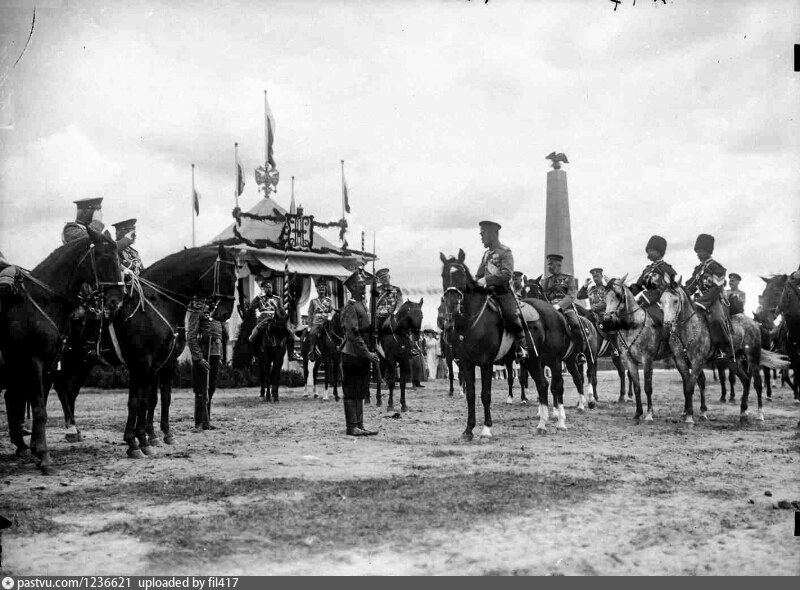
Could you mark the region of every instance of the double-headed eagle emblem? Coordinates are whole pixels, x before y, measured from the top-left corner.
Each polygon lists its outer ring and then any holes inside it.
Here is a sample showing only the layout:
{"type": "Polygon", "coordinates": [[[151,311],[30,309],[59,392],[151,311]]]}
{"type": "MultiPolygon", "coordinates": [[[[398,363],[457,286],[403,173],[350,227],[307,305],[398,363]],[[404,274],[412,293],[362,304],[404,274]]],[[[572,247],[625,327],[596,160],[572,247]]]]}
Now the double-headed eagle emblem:
{"type": "Polygon", "coordinates": [[[561,163],[569,163],[566,155],[563,153],[552,152],[545,158],[551,160],[553,168],[557,170],[561,168],[561,163]]]}

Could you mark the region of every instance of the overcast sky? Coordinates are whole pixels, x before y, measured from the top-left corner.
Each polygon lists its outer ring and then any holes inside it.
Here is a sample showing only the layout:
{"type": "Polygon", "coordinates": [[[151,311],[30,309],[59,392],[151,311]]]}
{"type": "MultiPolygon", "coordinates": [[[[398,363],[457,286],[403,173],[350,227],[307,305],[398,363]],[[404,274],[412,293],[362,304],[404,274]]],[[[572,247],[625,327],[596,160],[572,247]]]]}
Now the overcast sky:
{"type": "MultiPolygon", "coordinates": [[[[617,8],[608,0],[529,2],[452,0],[448,1],[138,2],[36,2],[36,26],[29,48],[3,87],[7,129],[0,130],[0,249],[11,259],[31,268],[59,245],[62,224],[74,218],[74,199],[103,195],[106,224],[130,217],[139,217],[137,245],[146,265],[191,243],[190,190],[192,162],[203,201],[197,223],[198,243],[208,241],[233,219],[233,145],[237,140],[248,175],[241,206],[247,210],[259,200],[252,170],[264,160],[263,92],[266,88],[277,124],[274,151],[281,177],[277,201],[288,208],[291,175],[296,177],[296,200],[320,220],[335,220],[341,214],[340,159],[344,159],[352,209],[350,243],[358,246],[361,229],[377,233],[377,252],[399,286],[441,286],[439,252],[452,254],[462,247],[474,271],[482,251],[476,222],[487,217],[502,223],[501,240],[513,249],[517,268],[534,277],[542,272],[547,153],[566,152],[576,274],[582,283],[592,266],[603,266],[609,276],[640,272],[645,264],[644,244],[653,232],[668,238],[667,260],[686,277],[697,262],[691,247],[698,232],[716,235],[715,259],[742,276],[752,310],[762,289],[758,274],[791,271],[800,263],[800,75],[792,69],[792,45],[800,40],[800,3],[793,1],[622,1],[617,8]]],[[[33,2],[13,0],[0,8],[5,67],[17,56],[29,33],[33,2]]],[[[322,232],[335,243],[336,229],[322,232]]]]}

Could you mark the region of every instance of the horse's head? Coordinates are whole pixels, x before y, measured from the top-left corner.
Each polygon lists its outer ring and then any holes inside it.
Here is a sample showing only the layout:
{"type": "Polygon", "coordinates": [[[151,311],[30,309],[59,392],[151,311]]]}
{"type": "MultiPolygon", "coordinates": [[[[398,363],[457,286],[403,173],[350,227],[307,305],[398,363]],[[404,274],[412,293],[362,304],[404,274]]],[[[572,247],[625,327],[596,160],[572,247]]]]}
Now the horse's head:
{"type": "Polygon", "coordinates": [[[77,280],[81,284],[78,288],[87,292],[91,291],[95,297],[102,297],[102,303],[107,313],[114,313],[121,305],[124,294],[124,286],[116,243],[108,236],[87,227],[89,239],[85,246],[87,248],[81,258],[74,275],[77,280]],[[81,288],[86,285],[85,289],[81,288]]]}
{"type": "Polygon", "coordinates": [[[422,308],[423,299],[418,303],[408,300],[404,301],[397,313],[396,319],[399,327],[404,330],[409,330],[413,332],[418,332],[421,328],[422,321],[423,317],[422,308]]]}
{"type": "Polygon", "coordinates": [[[776,316],[781,313],[785,313],[788,309],[786,295],[787,291],[790,291],[789,286],[788,275],[785,274],[781,275],[775,275],[768,277],[761,277],[766,284],[763,292],[759,299],[763,310],[771,310],[776,316]]]}
{"type": "Polygon", "coordinates": [[[627,312],[626,308],[627,304],[627,296],[630,291],[626,285],[627,274],[620,278],[611,278],[606,285],[606,290],[605,297],[606,307],[602,319],[602,323],[607,326],[619,323],[620,311],[627,312]]]}
{"type": "Polygon", "coordinates": [[[664,328],[671,329],[680,317],[686,305],[691,305],[683,287],[681,276],[676,280],[667,279],[665,274],[664,288],[661,294],[660,303],[663,313],[664,328]]]}
{"type": "Polygon", "coordinates": [[[470,292],[478,285],[464,263],[465,255],[463,250],[459,248],[458,257],[447,258],[444,254],[440,252],[440,258],[443,264],[442,276],[443,292],[442,301],[443,329],[450,329],[454,327],[453,318],[463,314],[462,304],[465,294],[470,292]]]}
{"type": "Polygon", "coordinates": [[[237,277],[237,266],[235,258],[231,251],[219,245],[217,249],[206,249],[208,254],[203,257],[203,264],[208,265],[207,269],[199,276],[200,283],[199,288],[201,293],[209,298],[212,310],[211,315],[213,319],[223,322],[228,320],[233,312],[235,301],[235,293],[237,277]]]}
{"type": "Polygon", "coordinates": [[[547,299],[545,295],[544,290],[541,284],[542,275],[541,275],[535,279],[530,279],[525,282],[522,291],[522,298],[533,298],[541,300],[545,300],[547,299]]]}

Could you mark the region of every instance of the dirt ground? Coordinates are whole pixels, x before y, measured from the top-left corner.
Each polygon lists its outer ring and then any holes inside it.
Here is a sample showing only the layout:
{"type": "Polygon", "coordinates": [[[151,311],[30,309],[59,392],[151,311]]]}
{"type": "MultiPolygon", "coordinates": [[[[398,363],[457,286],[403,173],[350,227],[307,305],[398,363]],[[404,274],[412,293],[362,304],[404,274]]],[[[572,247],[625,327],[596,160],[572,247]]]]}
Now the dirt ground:
{"type": "Polygon", "coordinates": [[[428,382],[424,389],[408,390],[409,412],[400,414],[370,405],[365,408],[365,426],[380,429],[379,436],[359,439],[345,436],[342,404],[304,396],[302,388],[282,390],[280,404],[262,403],[255,388],[218,391],[212,417],[218,430],[192,433],[193,400],[187,390],[176,391],[172,415],[176,444],[159,447],[155,456],[136,460],[126,459],[122,435],[127,400],[122,392],[86,391],[78,401],[78,419],[84,440],[73,444],[65,441],[57,398],[50,398],[50,441],[59,474],[45,478],[29,463],[19,463],[6,436],[0,443],[0,512],[16,522],[2,534],[4,574],[217,574],[463,574],[604,575],[696,574],[701,575],[800,575],[800,539],[793,537],[796,501],[800,500],[799,410],[787,388],[776,388],[773,402],[765,402],[766,422],[739,426],[739,404],[719,403],[718,383],[710,383],[709,420],[690,428],[679,421],[683,401],[677,372],[655,373],[655,423],[633,423],[633,403],[616,404],[616,374],[600,373],[599,408],[578,413],[576,392],[570,383],[566,392],[568,432],[556,433],[554,421],[547,436],[535,435],[535,406],[521,406],[516,388],[514,405],[505,405],[505,382],[494,381],[492,440],[478,439],[483,413],[478,399],[478,425],[473,443],[458,440],[467,419],[464,397],[448,397],[444,381],[428,382]]]}

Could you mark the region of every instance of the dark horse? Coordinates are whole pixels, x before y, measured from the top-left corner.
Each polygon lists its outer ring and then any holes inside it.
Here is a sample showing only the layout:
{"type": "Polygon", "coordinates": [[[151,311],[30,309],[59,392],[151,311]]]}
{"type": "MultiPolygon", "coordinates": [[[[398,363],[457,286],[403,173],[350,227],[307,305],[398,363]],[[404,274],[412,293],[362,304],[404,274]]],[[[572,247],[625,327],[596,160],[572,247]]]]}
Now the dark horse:
{"type": "MultiPolygon", "coordinates": [[[[386,381],[389,394],[387,409],[391,411],[394,407],[393,391],[399,365],[399,378],[401,411],[406,413],[407,409],[405,394],[406,383],[410,380],[411,372],[411,360],[412,350],[416,345],[412,338],[412,334],[418,335],[422,325],[422,298],[418,303],[408,300],[404,301],[396,313],[389,317],[386,326],[381,328],[379,332],[379,341],[383,350],[381,362],[382,367],[381,371],[386,381]]],[[[376,405],[381,406],[381,383],[378,381],[376,391],[376,405]]]]}
{"type": "MultiPolygon", "coordinates": [[[[579,305],[574,305],[575,309],[581,319],[584,337],[581,350],[576,350],[565,357],[565,365],[572,378],[578,392],[578,402],[576,407],[580,411],[584,411],[586,402],[584,394],[585,381],[583,375],[583,366],[585,357],[586,372],[591,390],[588,402],[589,409],[593,409],[599,400],[597,392],[597,361],[601,346],[601,336],[593,313],[579,305]],[[579,357],[577,353],[583,353],[583,358],[579,357]]],[[[536,279],[528,280],[523,289],[523,297],[527,299],[532,298],[550,303],[542,287],[541,276],[536,279]]],[[[622,382],[621,390],[624,394],[624,373],[619,364],[616,365],[622,382]]],[[[610,347],[606,346],[606,350],[610,347]]]]}
{"type": "MultiPolygon", "coordinates": [[[[499,313],[492,308],[487,291],[479,286],[464,263],[465,253],[460,249],[457,257],[446,258],[441,252],[444,313],[443,329],[447,334],[447,340],[453,343],[453,354],[458,360],[465,380],[468,411],[467,427],[462,434],[462,440],[472,440],[475,423],[475,366],[481,367],[481,399],[484,410],[484,426],[480,437],[491,437],[491,388],[493,363],[498,356],[504,356],[501,347],[506,340],[511,345],[511,338],[504,338],[503,322],[499,313]]],[[[536,299],[527,299],[523,310],[529,356],[523,364],[536,384],[539,401],[539,422],[537,432],[545,435],[547,431],[548,408],[547,404],[548,382],[544,375],[544,366],[549,367],[552,377],[553,404],[558,417],[557,430],[566,430],[566,415],[563,404],[562,360],[572,348],[569,331],[564,317],[547,303],[536,299]]]]}
{"type": "MultiPolygon", "coordinates": [[[[274,317],[265,324],[251,342],[251,349],[252,355],[257,360],[259,368],[260,397],[265,401],[279,402],[279,395],[278,391],[280,378],[280,373],[286,351],[286,328],[288,320],[288,314],[276,313],[274,317]]],[[[247,313],[252,317],[248,323],[255,326],[255,308],[251,308],[247,313]]]]}
{"type": "MultiPolygon", "coordinates": [[[[339,401],[338,387],[341,380],[340,369],[341,352],[340,348],[344,340],[344,333],[342,328],[340,310],[335,310],[331,315],[330,319],[326,319],[322,325],[316,341],[315,359],[312,371],[313,391],[314,397],[317,397],[318,370],[322,365],[324,386],[323,401],[328,401],[328,386],[332,384],[334,400],[339,401]]],[[[311,352],[308,348],[309,339],[307,334],[302,344],[303,367],[305,382],[307,382],[309,371],[309,357],[311,352]]]]}
{"type": "Polygon", "coordinates": [[[5,395],[10,437],[19,455],[24,456],[29,452],[21,434],[26,399],[30,404],[34,415],[30,450],[44,475],[53,473],[52,462],[46,441],[47,399],[52,379],[52,373],[59,361],[70,325],[69,315],[80,306],[99,308],[106,317],[118,308],[123,296],[122,278],[115,242],[90,229],[88,236],[61,246],[30,272],[22,271],[21,295],[16,301],[8,302],[0,315],[0,349],[7,365],[15,369],[8,372],[9,387],[5,395]]]}
{"type": "Polygon", "coordinates": [[[793,390],[795,404],[800,402],[800,290],[787,275],[778,275],[768,278],[762,277],[766,284],[761,300],[764,308],[773,311],[776,315],[781,314],[783,318],[778,346],[788,357],[791,364],[793,375],[790,385],[793,390]]]}

